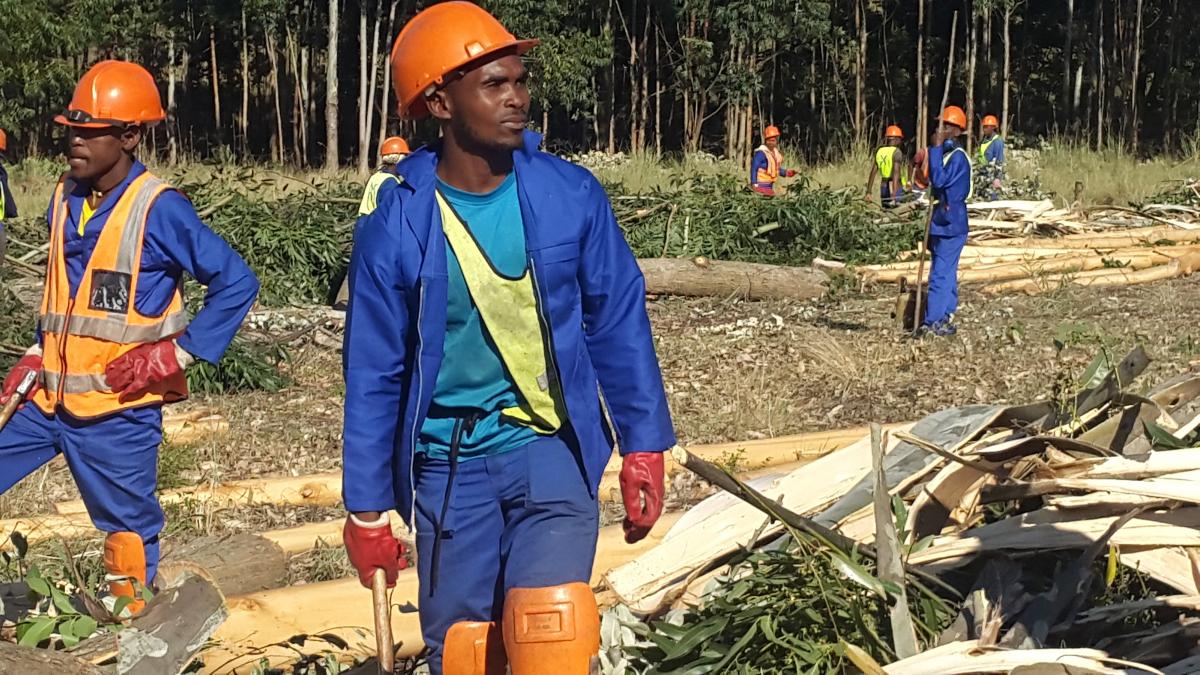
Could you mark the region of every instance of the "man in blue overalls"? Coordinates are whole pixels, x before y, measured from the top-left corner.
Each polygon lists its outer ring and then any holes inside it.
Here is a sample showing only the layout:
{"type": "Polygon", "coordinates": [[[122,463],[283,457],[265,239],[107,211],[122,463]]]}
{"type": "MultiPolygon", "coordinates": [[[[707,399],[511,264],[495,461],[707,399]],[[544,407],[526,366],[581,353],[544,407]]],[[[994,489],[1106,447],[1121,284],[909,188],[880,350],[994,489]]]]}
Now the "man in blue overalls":
{"type": "MultiPolygon", "coordinates": [[[[2,268],[4,256],[6,250],[7,234],[5,227],[5,220],[18,217],[17,207],[12,195],[9,184],[8,175],[2,163],[0,163],[0,268],[2,268]]],[[[0,160],[6,159],[7,147],[7,133],[0,128],[0,160]]]]}
{"type": "Polygon", "coordinates": [[[147,171],[134,154],[147,128],[165,118],[155,81],[140,64],[103,60],[82,76],[69,106],[55,121],[67,127],[68,172],[62,176],[49,206],[50,246],[37,340],[4,381],[0,404],[10,399],[29,372],[38,377],[27,402],[0,432],[0,494],[60,453],[64,455],[94,525],[106,534],[104,559],[114,610],[139,608],[137,585],[152,584],[159,558],[159,536],[165,517],[156,497],[158,448],[162,439],[162,405],[187,397],[185,369],[195,358],[217,363],[255,301],[259,283],[244,261],[222,239],[202,223],[187,198],[147,171]],[[207,287],[203,307],[189,323],[180,292],[185,272],[207,287]]]}
{"type": "Polygon", "coordinates": [[[931,268],[929,277],[928,298],[922,329],[924,333],[940,336],[954,335],[957,329],[951,322],[958,305],[958,286],[957,275],[959,259],[966,242],[968,231],[968,219],[966,203],[971,193],[971,164],[967,154],[956,141],[966,130],[966,115],[958,106],[948,106],[942,113],[940,126],[927,153],[926,162],[933,198],[934,211],[930,231],[931,268]]]}
{"type": "Polygon", "coordinates": [[[359,227],[351,262],[344,364],[346,383],[343,497],[349,512],[343,540],[365,586],[380,569],[394,583],[405,554],[392,533],[387,513],[394,509],[415,526],[421,626],[434,675],[503,674],[506,660],[514,675],[586,675],[599,650],[599,618],[590,580],[598,531],[598,484],[611,455],[615,434],[623,459],[620,481],[626,510],[625,539],[632,543],[646,536],[663,509],[663,452],[676,443],[645,306],[645,283],[601,185],[587,170],[540,151],[540,137],[528,131],[529,75],[520,56],[537,42],[517,39],[484,10],[468,2],[444,2],[421,11],[402,30],[390,55],[401,115],[412,120],[432,115],[441,128],[442,141],[414,152],[397,167],[405,178],[359,227]]]}

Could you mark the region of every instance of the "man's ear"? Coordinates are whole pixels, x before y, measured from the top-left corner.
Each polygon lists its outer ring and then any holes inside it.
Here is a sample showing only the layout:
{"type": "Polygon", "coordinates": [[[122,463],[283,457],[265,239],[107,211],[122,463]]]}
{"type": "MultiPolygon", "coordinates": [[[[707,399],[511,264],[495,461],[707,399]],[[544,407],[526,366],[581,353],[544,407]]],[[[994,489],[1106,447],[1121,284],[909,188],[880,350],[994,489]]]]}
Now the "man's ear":
{"type": "Polygon", "coordinates": [[[431,116],[436,119],[445,121],[451,119],[452,104],[449,96],[445,88],[436,90],[431,96],[426,98],[426,104],[431,116]]]}
{"type": "Polygon", "coordinates": [[[132,125],[122,129],[121,138],[122,149],[126,152],[132,153],[140,143],[143,135],[144,126],[140,125],[132,125]]]}

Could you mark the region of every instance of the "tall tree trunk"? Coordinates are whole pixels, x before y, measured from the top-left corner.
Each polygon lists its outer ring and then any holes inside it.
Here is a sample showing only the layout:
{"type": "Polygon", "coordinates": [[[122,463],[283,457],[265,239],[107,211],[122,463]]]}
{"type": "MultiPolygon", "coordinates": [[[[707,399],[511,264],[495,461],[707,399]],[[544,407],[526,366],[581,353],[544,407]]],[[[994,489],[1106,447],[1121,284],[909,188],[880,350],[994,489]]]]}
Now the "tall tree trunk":
{"type": "MultiPolygon", "coordinates": [[[[378,133],[377,144],[381,147],[387,135],[389,115],[393,103],[390,97],[391,77],[391,70],[390,63],[385,56],[383,68],[383,81],[381,99],[381,116],[378,133]]],[[[392,0],[390,4],[386,34],[389,40],[391,39],[397,7],[399,0],[392,0]]],[[[386,53],[390,54],[390,49],[385,45],[386,53]]]]}
{"type": "Polygon", "coordinates": [[[917,105],[916,123],[917,127],[915,137],[919,147],[927,146],[927,134],[928,130],[926,93],[927,76],[925,70],[925,47],[926,21],[925,0],[918,0],[917,53],[917,63],[916,67],[917,85],[916,99],[917,105]]]}
{"type": "Polygon", "coordinates": [[[169,117],[165,126],[168,137],[168,163],[173,166],[178,163],[178,147],[177,136],[178,122],[176,118],[176,65],[175,42],[173,34],[168,40],[168,64],[167,113],[169,117]]]}
{"type": "MultiPolygon", "coordinates": [[[[613,155],[616,151],[616,102],[617,74],[617,61],[615,57],[610,61],[608,96],[608,121],[606,152],[613,155]]],[[[611,35],[615,35],[612,16],[615,0],[610,0],[606,16],[606,32],[611,35]]]]}
{"type": "Polygon", "coordinates": [[[275,142],[272,146],[272,160],[281,163],[285,162],[284,135],[283,120],[281,102],[281,88],[277,49],[277,40],[275,36],[276,27],[272,26],[266,30],[266,48],[268,55],[268,61],[270,70],[269,77],[272,89],[274,109],[276,121],[275,142]]]}
{"type": "Polygon", "coordinates": [[[358,142],[357,163],[357,169],[360,175],[366,175],[369,169],[369,152],[368,100],[370,92],[368,83],[369,77],[368,64],[374,59],[374,52],[370,52],[368,41],[368,29],[367,0],[359,0],[359,90],[357,110],[357,138],[358,142]]]}
{"type": "Polygon", "coordinates": [[[325,107],[326,141],[324,166],[328,170],[336,169],[339,163],[339,149],[338,132],[339,112],[338,89],[338,39],[339,17],[339,0],[328,0],[328,42],[326,72],[326,103],[325,107]]]}
{"type": "Polygon", "coordinates": [[[976,118],[975,103],[975,86],[978,56],[978,37],[979,17],[972,2],[968,0],[967,7],[967,19],[969,27],[967,46],[967,62],[966,113],[969,124],[967,132],[967,148],[969,154],[974,151],[974,137],[976,126],[973,122],[976,118]]]}
{"type": "Polygon", "coordinates": [[[214,116],[215,129],[218,140],[218,144],[221,144],[221,134],[222,122],[219,83],[219,74],[215,25],[210,24],[210,76],[213,94],[214,116]]]}
{"type": "Polygon", "coordinates": [[[655,84],[654,95],[655,121],[654,125],[655,131],[655,152],[660,158],[663,151],[663,123],[662,92],[664,88],[663,81],[663,71],[661,61],[661,31],[656,31],[654,44],[655,64],[655,84]]]}
{"type": "Polygon", "coordinates": [[[1060,107],[1067,116],[1063,127],[1073,129],[1077,118],[1077,111],[1069,102],[1071,98],[1072,56],[1074,25],[1074,16],[1075,0],[1066,0],[1067,6],[1067,17],[1065,43],[1063,51],[1063,67],[1062,100],[1060,107]]]}
{"type": "Polygon", "coordinates": [[[1104,130],[1106,122],[1106,92],[1107,84],[1105,76],[1105,62],[1106,56],[1104,42],[1105,34],[1103,20],[1103,2],[1096,2],[1096,24],[1098,40],[1096,55],[1097,61],[1097,80],[1096,85],[1097,107],[1096,142],[1098,151],[1103,150],[1105,140],[1104,135],[1104,130]]]}
{"type": "Polygon", "coordinates": [[[593,72],[591,79],[591,85],[593,90],[596,94],[592,99],[592,117],[591,121],[592,125],[592,148],[597,151],[601,151],[601,138],[600,121],[601,117],[600,98],[600,90],[598,86],[598,79],[593,72]]]}
{"type": "Polygon", "coordinates": [[[1142,47],[1141,49],[1143,21],[1143,0],[1136,0],[1135,20],[1136,22],[1133,45],[1133,62],[1129,86],[1130,96],[1131,121],[1129,134],[1131,151],[1136,155],[1139,150],[1139,130],[1140,122],[1139,117],[1138,96],[1142,47]]]}
{"type": "Polygon", "coordinates": [[[1001,135],[1007,137],[1008,133],[1011,75],[1011,18],[1015,3],[1015,0],[1007,0],[1003,12],[1004,21],[1003,28],[1004,50],[1003,73],[1002,116],[1000,120],[1001,124],[1001,135]]]}
{"type": "Polygon", "coordinates": [[[243,2],[241,12],[241,28],[242,32],[241,49],[241,64],[242,104],[239,122],[241,133],[241,150],[243,157],[249,154],[248,131],[250,78],[248,34],[245,5],[243,2]]]}
{"type": "Polygon", "coordinates": [[[855,106],[853,119],[855,140],[859,143],[863,142],[865,137],[865,86],[867,63],[867,32],[866,9],[864,5],[864,0],[855,0],[854,9],[854,19],[858,39],[855,62],[855,106]]]}
{"type": "Polygon", "coordinates": [[[639,60],[641,72],[640,84],[641,94],[640,92],[639,125],[640,131],[639,136],[643,152],[648,144],[648,137],[650,96],[649,81],[650,70],[648,61],[649,51],[648,45],[651,34],[651,5],[647,3],[643,35],[640,42],[641,56],[639,60]]]}

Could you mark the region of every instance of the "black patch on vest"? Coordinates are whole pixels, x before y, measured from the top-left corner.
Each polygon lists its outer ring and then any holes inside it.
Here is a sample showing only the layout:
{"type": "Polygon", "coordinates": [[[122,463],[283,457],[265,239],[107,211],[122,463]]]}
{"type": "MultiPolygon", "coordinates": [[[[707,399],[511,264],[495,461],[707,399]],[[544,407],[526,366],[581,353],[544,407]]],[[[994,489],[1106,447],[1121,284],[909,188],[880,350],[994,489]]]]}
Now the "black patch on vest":
{"type": "Polygon", "coordinates": [[[93,310],[120,313],[127,313],[129,309],[131,280],[131,274],[102,270],[94,270],[92,274],[92,286],[89,301],[89,308],[93,310]]]}

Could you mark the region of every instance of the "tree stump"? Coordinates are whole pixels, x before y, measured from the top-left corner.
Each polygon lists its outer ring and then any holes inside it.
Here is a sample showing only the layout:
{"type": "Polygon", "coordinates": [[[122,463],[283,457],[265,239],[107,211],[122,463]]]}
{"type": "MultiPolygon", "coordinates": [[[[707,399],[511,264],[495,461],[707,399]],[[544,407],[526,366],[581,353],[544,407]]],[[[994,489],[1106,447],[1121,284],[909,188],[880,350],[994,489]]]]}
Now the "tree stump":
{"type": "Polygon", "coordinates": [[[162,560],[165,568],[181,563],[202,569],[215,583],[225,596],[241,595],[286,586],[287,569],[286,556],[277,544],[260,536],[245,533],[231,535],[202,537],[171,549],[162,560]]]}

